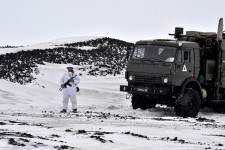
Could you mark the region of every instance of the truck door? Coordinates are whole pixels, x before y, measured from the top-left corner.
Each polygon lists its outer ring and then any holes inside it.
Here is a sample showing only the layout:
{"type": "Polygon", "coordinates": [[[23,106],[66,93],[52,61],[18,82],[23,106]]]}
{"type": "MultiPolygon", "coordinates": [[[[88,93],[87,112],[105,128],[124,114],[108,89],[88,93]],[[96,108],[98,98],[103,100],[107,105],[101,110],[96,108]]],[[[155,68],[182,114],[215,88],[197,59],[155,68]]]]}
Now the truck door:
{"type": "Polygon", "coordinates": [[[175,76],[177,84],[181,85],[187,78],[195,76],[194,75],[194,54],[193,49],[180,49],[182,50],[178,50],[177,57],[176,65],[176,69],[175,76]]]}

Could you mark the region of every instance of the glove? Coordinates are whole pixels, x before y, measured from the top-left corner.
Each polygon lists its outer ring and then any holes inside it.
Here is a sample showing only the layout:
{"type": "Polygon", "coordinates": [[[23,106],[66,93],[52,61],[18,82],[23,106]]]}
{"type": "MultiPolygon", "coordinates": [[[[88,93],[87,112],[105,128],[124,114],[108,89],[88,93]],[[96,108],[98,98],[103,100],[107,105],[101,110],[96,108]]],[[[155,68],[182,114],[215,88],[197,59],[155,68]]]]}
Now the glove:
{"type": "Polygon", "coordinates": [[[77,85],[76,89],[78,93],[80,90],[80,89],[77,85]]]}
{"type": "Polygon", "coordinates": [[[61,84],[61,88],[64,88],[65,87],[64,84],[61,84]]]}
{"type": "Polygon", "coordinates": [[[73,83],[74,83],[73,77],[71,80],[70,78],[70,82],[73,83]]]}

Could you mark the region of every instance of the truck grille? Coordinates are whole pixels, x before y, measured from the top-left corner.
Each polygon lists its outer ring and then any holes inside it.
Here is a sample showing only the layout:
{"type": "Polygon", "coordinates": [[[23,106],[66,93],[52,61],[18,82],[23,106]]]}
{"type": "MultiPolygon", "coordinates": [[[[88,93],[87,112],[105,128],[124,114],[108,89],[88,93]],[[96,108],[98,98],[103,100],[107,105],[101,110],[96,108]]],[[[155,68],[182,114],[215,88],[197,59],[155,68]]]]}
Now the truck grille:
{"type": "Polygon", "coordinates": [[[149,76],[145,75],[136,75],[135,78],[135,82],[148,83],[162,83],[162,77],[149,76]]]}

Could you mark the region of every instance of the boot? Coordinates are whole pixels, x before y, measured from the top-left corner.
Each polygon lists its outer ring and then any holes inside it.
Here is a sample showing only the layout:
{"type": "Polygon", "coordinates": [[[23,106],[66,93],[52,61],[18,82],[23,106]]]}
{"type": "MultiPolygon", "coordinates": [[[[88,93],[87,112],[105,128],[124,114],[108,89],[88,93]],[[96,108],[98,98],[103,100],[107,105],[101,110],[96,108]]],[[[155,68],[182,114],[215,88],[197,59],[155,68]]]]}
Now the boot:
{"type": "Polygon", "coordinates": [[[73,113],[77,113],[77,109],[73,109],[72,113],[73,111],[73,113]]]}
{"type": "Polygon", "coordinates": [[[64,109],[63,109],[59,112],[62,113],[66,113],[68,111],[64,109]]]}

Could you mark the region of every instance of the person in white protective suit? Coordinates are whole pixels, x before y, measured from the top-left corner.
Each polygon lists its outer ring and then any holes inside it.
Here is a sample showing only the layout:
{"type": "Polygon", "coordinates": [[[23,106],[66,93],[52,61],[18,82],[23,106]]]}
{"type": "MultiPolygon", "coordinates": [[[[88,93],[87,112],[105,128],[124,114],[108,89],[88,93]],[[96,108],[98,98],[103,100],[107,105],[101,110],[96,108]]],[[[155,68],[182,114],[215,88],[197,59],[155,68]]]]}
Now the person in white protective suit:
{"type": "Polygon", "coordinates": [[[63,100],[62,104],[63,104],[61,113],[62,112],[63,113],[67,112],[67,110],[69,99],[71,100],[73,112],[76,113],[77,111],[77,101],[76,97],[77,91],[76,85],[80,82],[80,78],[78,74],[73,70],[73,66],[72,64],[68,64],[67,67],[68,72],[65,73],[62,77],[60,81],[61,87],[63,90],[63,100]]]}

